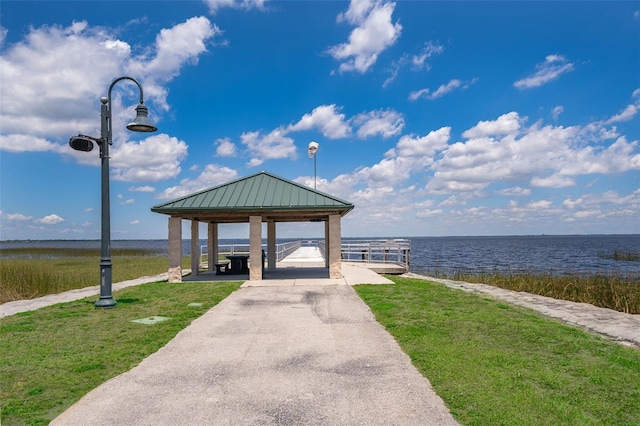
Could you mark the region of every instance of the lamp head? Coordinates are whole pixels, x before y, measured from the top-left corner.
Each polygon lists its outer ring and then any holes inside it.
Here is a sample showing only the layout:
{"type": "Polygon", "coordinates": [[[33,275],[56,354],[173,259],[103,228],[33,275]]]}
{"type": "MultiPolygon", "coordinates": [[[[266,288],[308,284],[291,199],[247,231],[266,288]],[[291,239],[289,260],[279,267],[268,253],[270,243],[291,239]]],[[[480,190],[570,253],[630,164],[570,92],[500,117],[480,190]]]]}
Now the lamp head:
{"type": "Polygon", "coordinates": [[[69,143],[70,147],[75,150],[85,152],[91,152],[94,146],[92,138],[87,137],[83,135],[79,135],[70,138],[69,143]]]}
{"type": "Polygon", "coordinates": [[[128,130],[139,132],[153,132],[157,131],[157,127],[151,123],[148,117],[148,108],[144,104],[140,103],[136,108],[136,118],[130,123],[126,126],[128,130]]]}
{"type": "Polygon", "coordinates": [[[309,143],[308,148],[308,153],[309,159],[315,158],[314,157],[319,147],[319,145],[317,142],[313,141],[309,143]]]}

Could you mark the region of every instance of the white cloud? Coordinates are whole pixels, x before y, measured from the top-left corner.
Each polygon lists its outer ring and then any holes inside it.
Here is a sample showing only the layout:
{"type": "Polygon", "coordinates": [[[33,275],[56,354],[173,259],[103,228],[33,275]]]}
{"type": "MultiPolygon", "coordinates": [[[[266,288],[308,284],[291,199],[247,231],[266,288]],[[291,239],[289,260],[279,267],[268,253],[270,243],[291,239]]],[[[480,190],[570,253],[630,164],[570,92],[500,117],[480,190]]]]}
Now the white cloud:
{"type": "Polygon", "coordinates": [[[295,124],[288,126],[287,132],[296,131],[301,131],[313,129],[317,129],[326,137],[333,139],[348,137],[351,133],[351,128],[345,121],[345,115],[339,112],[341,108],[337,107],[334,103],[330,105],[322,105],[317,107],[310,113],[304,114],[302,118],[295,124]]]}
{"type": "MultiPolygon", "coordinates": [[[[68,145],[68,136],[78,133],[97,135],[99,131],[99,100],[105,93],[115,75],[134,75],[143,85],[146,100],[152,117],[159,107],[167,109],[165,84],[178,74],[185,64],[193,64],[206,49],[206,43],[220,31],[205,18],[201,17],[190,19],[171,28],[161,30],[151,49],[134,47],[119,39],[107,28],[92,27],[85,21],[74,22],[66,27],[53,25],[30,28],[23,40],[8,47],[0,56],[0,80],[4,83],[0,100],[0,120],[3,124],[0,139],[0,150],[15,152],[53,152],[73,158],[80,163],[99,165],[98,155],[73,151],[68,145]],[[101,64],[90,68],[92,72],[87,72],[87,64],[101,64]],[[27,135],[23,129],[30,129],[27,135]]],[[[123,125],[135,115],[132,106],[123,104],[123,92],[133,105],[137,102],[137,93],[126,80],[114,90],[112,100],[114,139],[114,178],[124,180],[158,180],[174,176],[180,171],[179,162],[186,153],[186,144],[162,135],[160,146],[145,148],[143,143],[131,145],[125,142],[128,137],[123,125]],[[118,151],[124,155],[118,158],[118,151]]]]}
{"type": "Polygon", "coordinates": [[[65,151],[70,153],[71,149],[70,147],[54,143],[42,138],[30,135],[20,134],[16,134],[6,135],[0,134],[0,151],[4,151],[16,153],[29,152],[49,152],[66,153],[65,151]]]}
{"type": "Polygon", "coordinates": [[[1,218],[7,221],[27,221],[33,219],[33,217],[31,216],[27,216],[20,213],[15,213],[7,214],[0,211],[0,218],[1,218]]]}
{"type": "Polygon", "coordinates": [[[560,105],[555,107],[554,107],[552,111],[552,116],[555,121],[557,121],[559,117],[564,111],[564,107],[560,105]]]}
{"type": "Polygon", "coordinates": [[[129,65],[137,74],[146,76],[148,81],[147,90],[153,92],[166,93],[166,89],[156,85],[159,83],[163,83],[180,74],[181,67],[185,64],[197,64],[199,56],[207,51],[207,42],[221,33],[220,29],[206,18],[207,17],[193,17],[173,27],[162,29],[156,37],[155,46],[155,57],[148,61],[132,61],[129,65]]]}
{"type": "Polygon", "coordinates": [[[628,121],[632,119],[636,115],[638,108],[636,105],[630,104],[620,113],[612,117],[606,121],[606,124],[610,124],[612,123],[628,121]]]}
{"type": "Polygon", "coordinates": [[[431,70],[431,65],[426,61],[434,55],[441,54],[444,50],[444,46],[438,44],[431,41],[427,41],[424,46],[418,54],[408,55],[410,54],[404,54],[397,60],[393,61],[391,65],[387,71],[391,74],[383,83],[383,87],[385,87],[393,81],[394,81],[402,68],[409,65],[412,71],[431,70]]]}
{"type": "Polygon", "coordinates": [[[217,146],[216,151],[216,155],[220,157],[236,157],[237,153],[236,145],[228,138],[221,138],[214,141],[214,146],[218,145],[217,146]]]}
{"type": "MultiPolygon", "coordinates": [[[[510,112],[493,121],[483,121],[462,134],[469,140],[450,145],[440,154],[441,158],[433,165],[434,175],[426,188],[432,193],[454,193],[462,191],[480,191],[495,182],[507,183],[529,182],[532,186],[558,188],[576,186],[576,177],[581,175],[621,173],[632,170],[640,170],[640,155],[637,141],[630,142],[621,136],[608,146],[595,143],[591,135],[599,137],[601,133],[594,128],[587,132],[581,127],[543,126],[538,122],[527,128],[521,126],[526,120],[514,112],[510,112]]],[[[591,123],[597,129],[597,124],[591,123]]]]}
{"type": "Polygon", "coordinates": [[[286,136],[286,129],[278,128],[270,132],[269,134],[263,135],[258,131],[242,133],[241,138],[242,143],[247,146],[248,151],[252,157],[246,166],[253,167],[260,165],[265,161],[270,159],[297,158],[297,151],[292,139],[286,136]]]}
{"type": "Polygon", "coordinates": [[[348,10],[338,16],[339,23],[344,20],[357,27],[350,33],[349,42],[330,47],[328,51],[335,59],[343,61],[339,68],[340,72],[356,71],[362,73],[366,72],[376,61],[380,53],[395,43],[400,34],[402,27],[398,22],[392,23],[392,15],[396,4],[392,2],[385,3],[379,0],[351,0],[348,10]]]}
{"type": "Polygon", "coordinates": [[[465,131],[462,135],[466,138],[479,138],[483,137],[513,134],[517,133],[521,126],[521,120],[516,111],[501,115],[497,120],[489,121],[480,121],[473,127],[465,131]]]}
{"type": "Polygon", "coordinates": [[[148,193],[155,192],[156,189],[154,187],[147,185],[143,186],[140,186],[136,187],[132,186],[127,189],[131,192],[146,192],[148,193]]]}
{"type": "Polygon", "coordinates": [[[530,196],[531,194],[531,190],[527,188],[523,188],[518,186],[514,187],[512,187],[503,189],[496,191],[496,194],[504,196],[530,196]]]}
{"type": "Polygon", "coordinates": [[[203,0],[208,7],[211,14],[216,14],[218,10],[226,7],[231,8],[248,10],[252,9],[265,10],[265,3],[269,0],[203,0]]]}
{"type": "Polygon", "coordinates": [[[408,99],[412,101],[416,101],[422,97],[427,98],[428,93],[429,95],[430,89],[428,88],[424,88],[419,90],[410,92],[408,99]]]}
{"type": "Polygon", "coordinates": [[[157,199],[173,199],[185,196],[208,188],[217,186],[237,178],[237,172],[227,167],[215,164],[211,164],[206,166],[202,173],[195,180],[183,179],[179,185],[168,188],[158,194],[157,199]]]}
{"type": "Polygon", "coordinates": [[[402,157],[412,157],[433,158],[436,154],[438,152],[446,148],[450,137],[451,127],[443,127],[443,128],[433,131],[422,137],[417,137],[413,135],[405,135],[401,137],[392,154],[402,157]]]}
{"type": "Polygon", "coordinates": [[[112,176],[113,180],[140,182],[158,181],[168,179],[176,176],[181,172],[180,163],[187,155],[187,146],[185,142],[165,134],[161,134],[148,137],[139,142],[128,142],[112,149],[112,176]]]}
{"type": "Polygon", "coordinates": [[[536,65],[537,70],[533,75],[514,82],[514,87],[521,89],[539,87],[552,81],[558,78],[563,74],[572,71],[574,68],[574,64],[567,61],[565,57],[561,55],[548,55],[545,59],[545,61],[536,65]]]}
{"type": "Polygon", "coordinates": [[[412,67],[415,69],[430,69],[430,65],[426,61],[436,54],[441,54],[444,50],[444,46],[428,41],[424,46],[420,53],[412,56],[411,61],[412,67]]]}
{"type": "Polygon", "coordinates": [[[393,110],[378,110],[365,113],[359,114],[351,120],[355,126],[358,126],[357,136],[362,139],[372,136],[379,135],[386,138],[399,134],[402,130],[405,124],[403,115],[393,110]]]}
{"type": "Polygon", "coordinates": [[[136,225],[140,224],[140,221],[137,219],[133,220],[128,223],[131,225],[136,225]]]}
{"type": "Polygon", "coordinates": [[[535,176],[531,179],[531,185],[537,187],[557,188],[561,188],[575,186],[576,183],[574,178],[566,176],[557,173],[550,176],[545,177],[541,177],[535,176]]]}
{"type": "Polygon", "coordinates": [[[425,98],[430,100],[434,100],[440,98],[453,91],[457,89],[465,90],[478,81],[479,79],[475,78],[467,82],[464,82],[458,79],[452,79],[447,83],[440,86],[434,92],[430,92],[430,88],[425,88],[415,91],[410,92],[408,99],[412,101],[416,101],[420,98],[425,98]]]}
{"type": "Polygon", "coordinates": [[[64,222],[63,218],[55,214],[52,214],[39,219],[34,220],[37,223],[48,225],[55,225],[64,222]]]}

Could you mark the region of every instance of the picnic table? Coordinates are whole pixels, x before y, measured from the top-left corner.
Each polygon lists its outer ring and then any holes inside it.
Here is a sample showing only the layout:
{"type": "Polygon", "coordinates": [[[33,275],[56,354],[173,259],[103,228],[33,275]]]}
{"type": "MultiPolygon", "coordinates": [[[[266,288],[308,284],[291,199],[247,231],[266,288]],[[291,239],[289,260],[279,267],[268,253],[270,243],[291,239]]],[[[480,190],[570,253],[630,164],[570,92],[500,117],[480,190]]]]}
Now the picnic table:
{"type": "Polygon", "coordinates": [[[226,269],[225,273],[230,274],[248,274],[249,272],[248,264],[249,254],[234,254],[225,256],[230,262],[230,266],[226,269]]]}

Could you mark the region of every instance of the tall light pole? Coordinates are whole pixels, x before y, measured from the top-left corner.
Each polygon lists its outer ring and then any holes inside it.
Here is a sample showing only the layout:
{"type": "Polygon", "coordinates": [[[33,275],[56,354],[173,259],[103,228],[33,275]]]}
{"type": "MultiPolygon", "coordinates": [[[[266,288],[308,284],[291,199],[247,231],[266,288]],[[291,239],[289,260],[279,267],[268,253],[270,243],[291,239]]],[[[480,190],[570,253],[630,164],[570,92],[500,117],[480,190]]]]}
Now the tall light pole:
{"type": "Polygon", "coordinates": [[[112,114],[111,110],[112,104],[111,100],[112,90],[115,84],[123,80],[129,80],[135,83],[139,89],[139,104],[136,108],[136,118],[125,127],[130,130],[138,132],[157,132],[157,127],[151,123],[148,117],[148,110],[144,103],[142,86],[134,78],[123,76],[114,80],[108,88],[108,97],[101,97],[101,137],[97,138],[84,135],[70,137],[69,144],[75,150],[87,152],[93,150],[93,142],[97,143],[100,148],[101,168],[101,250],[100,273],[100,299],[94,303],[96,307],[111,308],[116,306],[116,302],[112,296],[112,266],[110,244],[110,193],[109,170],[109,147],[112,143],[112,114]]]}
{"type": "Polygon", "coordinates": [[[308,155],[309,159],[313,159],[314,161],[314,189],[317,189],[316,184],[317,175],[316,172],[316,154],[320,145],[317,142],[313,141],[309,143],[308,148],[308,155]]]}

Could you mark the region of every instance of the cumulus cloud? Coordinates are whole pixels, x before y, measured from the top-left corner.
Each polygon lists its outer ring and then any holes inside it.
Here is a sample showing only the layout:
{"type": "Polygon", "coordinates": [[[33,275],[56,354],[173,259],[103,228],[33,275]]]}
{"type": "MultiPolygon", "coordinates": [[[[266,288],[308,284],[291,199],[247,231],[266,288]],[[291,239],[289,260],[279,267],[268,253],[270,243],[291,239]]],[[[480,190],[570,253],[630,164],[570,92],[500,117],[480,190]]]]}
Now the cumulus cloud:
{"type": "Polygon", "coordinates": [[[385,138],[397,135],[401,132],[405,124],[403,115],[393,110],[378,110],[366,113],[358,114],[351,120],[354,125],[358,127],[357,136],[362,139],[372,136],[379,135],[385,138]]]}
{"type": "Polygon", "coordinates": [[[155,192],[156,189],[154,187],[147,185],[143,186],[135,187],[132,186],[127,189],[131,192],[144,192],[148,193],[155,192]]]}
{"type": "Polygon", "coordinates": [[[182,197],[208,188],[217,186],[237,178],[237,172],[230,168],[215,164],[211,164],[206,166],[200,175],[195,179],[185,179],[181,180],[180,184],[176,186],[170,187],[159,193],[157,199],[173,199],[182,197]]]}
{"type": "Polygon", "coordinates": [[[518,186],[514,187],[506,188],[496,191],[497,194],[504,196],[530,196],[531,194],[531,190],[527,188],[523,188],[518,186]]]}
{"type": "Polygon", "coordinates": [[[220,157],[233,157],[237,155],[237,151],[236,146],[229,138],[220,138],[215,141],[214,146],[216,146],[216,155],[220,157]]]}
{"type": "Polygon", "coordinates": [[[640,155],[637,141],[630,142],[624,137],[619,137],[609,144],[594,143],[588,136],[599,132],[585,132],[583,128],[543,125],[536,123],[529,127],[524,127],[525,118],[512,111],[492,121],[483,121],[462,134],[468,140],[448,145],[434,165],[435,174],[426,188],[433,193],[443,193],[482,190],[494,182],[528,182],[533,186],[555,188],[575,186],[576,177],[582,175],[619,173],[631,170],[640,170],[640,155]]]}
{"type": "Polygon", "coordinates": [[[2,211],[0,211],[0,218],[1,218],[6,221],[27,221],[33,219],[33,217],[31,216],[27,216],[20,213],[5,213],[2,211]]]}
{"type": "Polygon", "coordinates": [[[516,133],[520,128],[521,124],[521,120],[516,111],[501,115],[497,120],[487,121],[480,121],[473,127],[465,131],[462,136],[466,138],[479,138],[488,136],[492,136],[512,134],[516,133]]]}
{"type": "Polygon", "coordinates": [[[612,123],[628,121],[632,119],[636,115],[638,108],[636,105],[630,104],[620,113],[611,117],[610,119],[606,121],[606,124],[610,124],[612,123]]]}
{"type": "MultiPolygon", "coordinates": [[[[3,83],[3,92],[0,98],[0,119],[2,126],[0,137],[0,150],[12,152],[52,152],[70,157],[81,163],[99,165],[98,156],[74,151],[68,147],[68,136],[78,133],[98,135],[100,123],[96,116],[99,112],[100,102],[115,75],[133,75],[143,84],[146,104],[150,104],[151,117],[160,110],[168,110],[165,84],[178,75],[185,65],[197,63],[198,57],[207,51],[207,43],[220,32],[206,17],[194,17],[173,27],[161,29],[152,47],[135,47],[120,39],[107,28],[91,27],[87,21],[74,22],[66,27],[55,25],[30,28],[23,40],[8,47],[0,56],[0,79],[3,83]],[[87,72],[87,64],[101,64],[87,72]]],[[[179,163],[186,155],[186,144],[163,134],[145,140],[160,144],[151,147],[148,142],[128,142],[129,135],[124,126],[135,114],[134,107],[137,103],[137,89],[126,80],[114,87],[112,98],[114,145],[113,150],[114,179],[135,181],[164,179],[175,176],[180,172],[179,163]]]]}
{"type": "Polygon", "coordinates": [[[112,153],[112,176],[113,180],[140,182],[158,181],[168,179],[176,176],[181,172],[180,163],[187,155],[187,146],[185,142],[163,134],[148,137],[139,142],[128,142],[113,148],[112,153]]]}
{"type": "Polygon", "coordinates": [[[20,134],[16,134],[6,135],[0,134],[0,151],[4,151],[16,153],[27,152],[51,152],[64,153],[69,151],[69,147],[49,141],[45,139],[30,135],[20,134]]]}
{"type": "Polygon", "coordinates": [[[250,132],[246,132],[241,135],[241,141],[247,148],[252,158],[246,166],[253,167],[260,165],[267,160],[289,158],[293,159],[297,158],[297,151],[292,138],[286,136],[286,129],[278,128],[265,135],[258,131],[250,132]]]}
{"type": "Polygon", "coordinates": [[[268,0],[203,0],[208,7],[211,14],[216,14],[220,9],[225,8],[231,8],[249,10],[253,9],[264,10],[266,4],[268,0]]]}
{"type": "Polygon", "coordinates": [[[441,151],[446,148],[450,137],[451,127],[443,127],[424,136],[406,135],[402,136],[398,142],[392,155],[402,157],[416,157],[423,158],[428,157],[433,158],[437,152],[441,151]]]}
{"type": "Polygon", "coordinates": [[[36,223],[47,225],[55,225],[64,222],[63,218],[55,214],[52,214],[35,220],[36,223]]]}
{"type": "Polygon", "coordinates": [[[560,77],[561,75],[574,70],[574,64],[567,61],[565,57],[561,55],[548,55],[545,59],[545,61],[536,65],[536,72],[530,76],[514,82],[514,87],[521,89],[539,87],[552,81],[560,77]]]}
{"type": "Polygon", "coordinates": [[[333,46],[328,49],[328,53],[338,60],[343,61],[339,68],[340,73],[353,71],[364,73],[376,62],[379,54],[394,44],[400,35],[402,27],[398,22],[392,23],[392,15],[395,8],[395,2],[385,2],[378,0],[351,0],[348,10],[338,16],[338,22],[346,21],[356,27],[350,34],[348,42],[333,46]]]}
{"type": "Polygon", "coordinates": [[[329,105],[322,105],[317,107],[310,113],[304,114],[302,118],[295,124],[288,126],[287,132],[315,129],[319,131],[326,137],[333,139],[348,137],[351,133],[351,128],[345,121],[345,115],[339,111],[342,110],[334,104],[329,105]]]}

